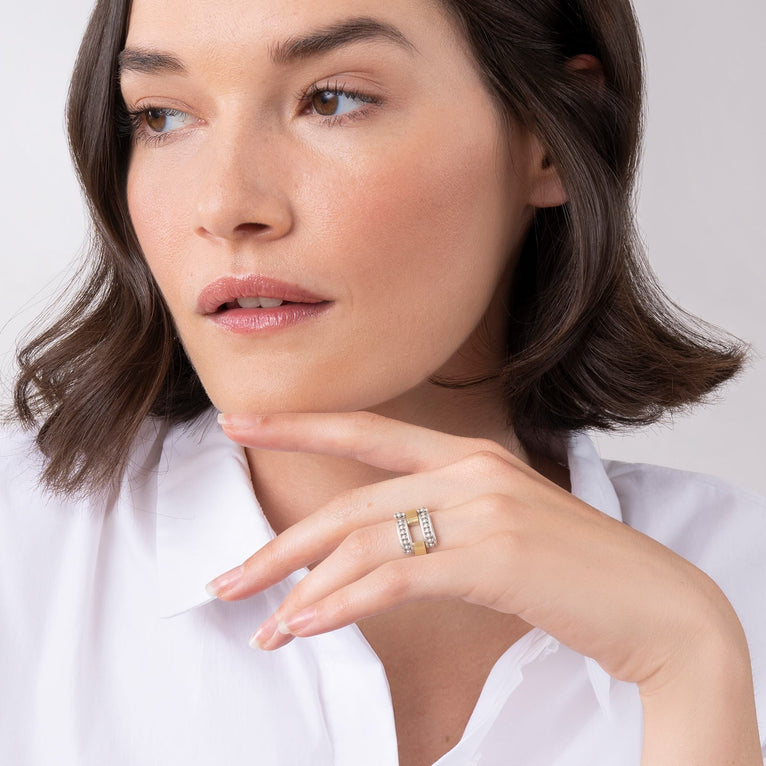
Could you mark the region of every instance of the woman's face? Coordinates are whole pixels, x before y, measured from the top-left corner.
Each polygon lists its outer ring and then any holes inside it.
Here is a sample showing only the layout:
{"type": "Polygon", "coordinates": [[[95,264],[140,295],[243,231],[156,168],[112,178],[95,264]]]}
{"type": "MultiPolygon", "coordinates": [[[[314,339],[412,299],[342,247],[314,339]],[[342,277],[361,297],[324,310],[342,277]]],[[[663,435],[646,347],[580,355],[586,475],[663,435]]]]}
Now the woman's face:
{"type": "Polygon", "coordinates": [[[459,354],[484,316],[500,316],[498,297],[535,205],[560,204],[560,188],[543,165],[537,142],[521,131],[505,127],[460,36],[438,4],[424,0],[179,0],[134,0],[121,68],[121,85],[136,131],[128,173],[128,200],[131,217],[145,256],[173,316],[180,338],[214,405],[227,412],[367,409],[405,395],[435,373],[470,374],[497,364],[501,356],[500,320],[489,323],[498,354],[459,354]]]}

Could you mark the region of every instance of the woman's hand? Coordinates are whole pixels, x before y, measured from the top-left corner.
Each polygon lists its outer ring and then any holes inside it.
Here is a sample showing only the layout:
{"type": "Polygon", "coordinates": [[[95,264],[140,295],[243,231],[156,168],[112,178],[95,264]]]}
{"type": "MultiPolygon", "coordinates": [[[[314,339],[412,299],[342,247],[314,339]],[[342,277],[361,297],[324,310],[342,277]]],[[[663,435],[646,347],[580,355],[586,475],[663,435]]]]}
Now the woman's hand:
{"type": "Polygon", "coordinates": [[[447,435],[368,413],[291,414],[223,419],[226,435],[243,445],[261,449],[313,453],[348,458],[404,475],[344,493],[279,535],[238,568],[211,583],[212,592],[224,600],[244,599],[278,582],[299,568],[316,564],[253,637],[260,649],[277,649],[294,636],[313,636],[414,601],[456,598],[521,617],[585,656],[593,657],[612,677],[638,684],[645,708],[647,732],[685,725],[685,715],[670,715],[662,700],[686,700],[697,722],[704,712],[698,709],[700,695],[722,695],[727,688],[737,705],[740,724],[753,705],[747,646],[738,619],[724,595],[707,575],[663,545],[596,510],[540,475],[495,442],[447,435]],[[405,555],[398,540],[394,512],[428,506],[439,543],[427,556],[405,555]]]}
{"type": "Polygon", "coordinates": [[[253,555],[216,594],[224,600],[243,599],[271,586],[299,568],[317,563],[256,635],[261,648],[274,649],[290,640],[277,627],[303,637],[326,632],[416,600],[459,598],[523,618],[584,655],[594,657],[612,677],[643,684],[707,633],[738,623],[725,597],[704,573],[657,542],[594,509],[546,479],[494,442],[452,436],[366,413],[273,415],[224,421],[224,430],[234,440],[248,447],[322,454],[347,458],[406,475],[345,493],[294,525],[253,555]],[[429,507],[439,545],[427,556],[405,556],[397,538],[393,513],[421,506],[429,507]]]}

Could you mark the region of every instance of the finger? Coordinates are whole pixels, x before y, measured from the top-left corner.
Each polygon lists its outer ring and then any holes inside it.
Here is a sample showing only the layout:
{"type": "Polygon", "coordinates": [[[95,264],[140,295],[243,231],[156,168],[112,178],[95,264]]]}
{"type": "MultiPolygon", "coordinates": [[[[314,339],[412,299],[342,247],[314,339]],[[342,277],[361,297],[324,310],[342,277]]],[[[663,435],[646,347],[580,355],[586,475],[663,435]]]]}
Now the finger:
{"type": "MultiPolygon", "coordinates": [[[[381,484],[350,491],[307,517],[297,522],[257,551],[240,566],[218,577],[208,585],[208,591],[218,598],[225,600],[238,600],[247,598],[282,580],[295,571],[326,559],[345,540],[351,536],[352,542],[367,534],[365,530],[376,524],[386,524],[391,532],[396,532],[394,513],[414,506],[403,499],[428,497],[426,507],[433,508],[447,503],[443,485],[436,484],[443,490],[427,496],[421,487],[403,488],[390,485],[401,480],[396,479],[381,484]]],[[[416,477],[405,477],[407,485],[423,483],[423,474],[416,477]]]]}
{"type": "Polygon", "coordinates": [[[464,597],[470,590],[471,572],[481,571],[482,557],[480,545],[467,548],[462,547],[436,554],[396,560],[387,562],[362,578],[336,591],[297,614],[288,615],[279,620],[271,618],[253,635],[253,644],[262,649],[269,650],[276,649],[288,642],[294,636],[307,637],[334,630],[364,619],[416,601],[430,601],[464,597]]]}
{"type": "MultiPolygon", "coordinates": [[[[340,543],[336,549],[295,586],[276,612],[277,622],[285,616],[295,613],[368,574],[387,562],[405,558],[413,558],[413,554],[406,554],[402,547],[395,518],[390,521],[354,530],[340,543]]],[[[430,513],[433,528],[437,535],[437,545],[428,555],[435,556],[445,551],[476,544],[499,531],[492,509],[492,499],[475,501],[466,505],[430,513]]],[[[413,538],[420,539],[420,534],[413,529],[413,538]]]]}
{"type": "Polygon", "coordinates": [[[390,520],[395,512],[421,506],[442,509],[467,503],[478,496],[509,495],[524,496],[529,490],[529,477],[495,453],[482,452],[470,455],[454,464],[428,472],[399,477],[369,486],[347,491],[309,516],[296,523],[255,553],[241,566],[217,578],[208,587],[210,593],[225,600],[235,600],[249,597],[287,577],[290,573],[324,559],[355,529],[390,520]]]}
{"type": "Polygon", "coordinates": [[[416,473],[448,465],[470,454],[485,451],[493,453],[520,467],[525,465],[501,445],[490,440],[451,435],[384,417],[370,412],[346,413],[298,413],[249,416],[221,415],[221,424],[228,436],[244,446],[263,449],[314,453],[350,459],[397,473],[416,473]]]}

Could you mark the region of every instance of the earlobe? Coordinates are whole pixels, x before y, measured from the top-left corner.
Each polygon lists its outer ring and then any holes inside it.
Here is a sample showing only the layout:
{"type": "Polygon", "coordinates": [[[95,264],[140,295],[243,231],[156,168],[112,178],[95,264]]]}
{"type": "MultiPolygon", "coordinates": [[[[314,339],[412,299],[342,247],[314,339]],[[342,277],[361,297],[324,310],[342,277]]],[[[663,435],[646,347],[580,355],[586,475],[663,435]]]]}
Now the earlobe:
{"type": "Polygon", "coordinates": [[[558,169],[539,143],[535,139],[533,174],[531,181],[529,204],[537,208],[547,208],[560,206],[567,202],[568,196],[558,173],[558,169]]]}

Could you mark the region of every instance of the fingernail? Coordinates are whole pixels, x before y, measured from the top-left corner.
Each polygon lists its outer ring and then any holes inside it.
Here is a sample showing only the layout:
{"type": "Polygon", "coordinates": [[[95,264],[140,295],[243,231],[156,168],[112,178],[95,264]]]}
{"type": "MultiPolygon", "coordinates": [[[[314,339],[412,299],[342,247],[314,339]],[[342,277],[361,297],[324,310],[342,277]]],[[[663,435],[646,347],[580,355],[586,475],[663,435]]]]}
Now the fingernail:
{"type": "Polygon", "coordinates": [[[254,632],[249,641],[249,645],[254,649],[259,649],[263,650],[268,644],[270,640],[274,635],[277,630],[276,618],[272,615],[254,632]]]}
{"type": "Polygon", "coordinates": [[[291,617],[286,620],[280,621],[278,625],[278,631],[286,635],[295,635],[309,626],[311,622],[315,619],[316,613],[315,609],[311,608],[302,611],[291,617]]]}
{"type": "Polygon", "coordinates": [[[241,565],[221,575],[210,582],[206,586],[206,591],[212,596],[218,598],[237,584],[241,579],[245,570],[241,565]]]}
{"type": "Polygon", "coordinates": [[[257,415],[239,415],[219,412],[217,416],[217,420],[220,425],[229,427],[254,428],[258,427],[263,420],[263,416],[257,415]]]}

